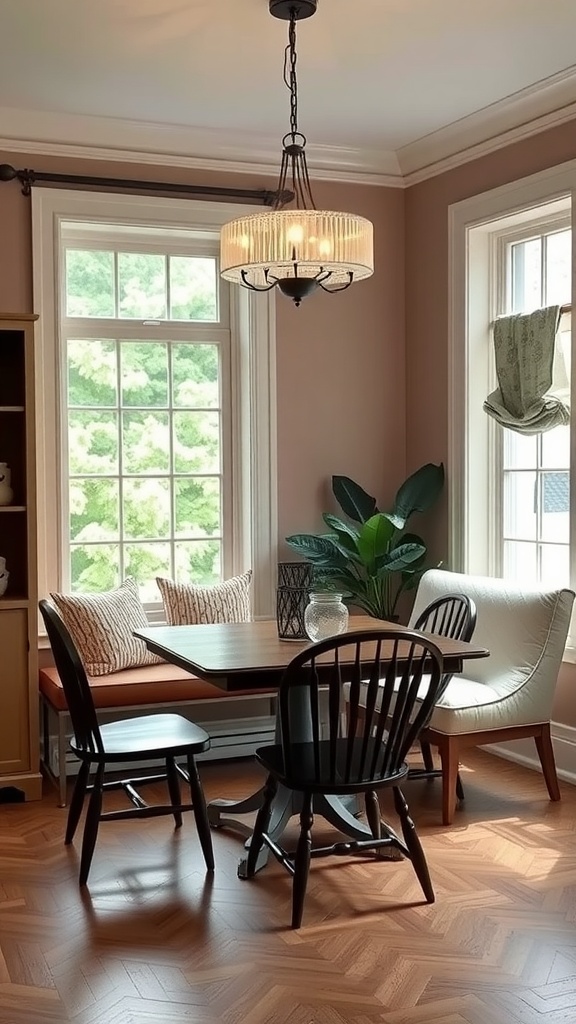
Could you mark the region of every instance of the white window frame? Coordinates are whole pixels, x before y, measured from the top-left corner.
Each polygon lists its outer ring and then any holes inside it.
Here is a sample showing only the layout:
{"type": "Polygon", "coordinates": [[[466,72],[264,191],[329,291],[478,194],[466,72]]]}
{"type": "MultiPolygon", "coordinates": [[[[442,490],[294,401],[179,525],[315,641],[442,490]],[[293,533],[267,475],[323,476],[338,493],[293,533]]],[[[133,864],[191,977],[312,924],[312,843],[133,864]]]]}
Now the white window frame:
{"type": "MultiPolygon", "coordinates": [[[[493,420],[484,413],[479,395],[486,397],[495,385],[493,363],[489,341],[489,326],[497,313],[498,285],[494,255],[495,222],[500,222],[498,234],[506,234],[505,217],[516,231],[521,224],[535,219],[537,210],[551,204],[541,215],[549,223],[563,200],[571,199],[572,257],[572,296],[576,295],[576,160],[559,166],[454,204],[448,209],[449,261],[448,398],[449,402],[449,425],[447,465],[449,485],[448,504],[449,565],[455,570],[486,575],[496,574],[492,556],[495,546],[492,534],[499,491],[495,486],[490,457],[495,448],[493,433],[497,428],[493,420]]],[[[576,511],[576,414],[571,419],[570,499],[572,509],[576,511]]],[[[576,581],[576,543],[571,532],[571,580],[576,581]]],[[[571,388],[576,395],[576,361],[573,357],[571,388]]],[[[576,317],[572,316],[572,352],[575,345],[576,317]]]]}
{"type": "MultiPolygon", "coordinates": [[[[63,440],[59,425],[59,348],[58,337],[61,302],[59,256],[60,225],[62,221],[95,222],[192,230],[212,241],[218,237],[222,225],[234,217],[259,211],[260,207],[224,203],[39,188],[32,191],[33,307],[40,312],[36,333],[37,361],[36,394],[38,497],[39,594],[43,595],[60,588],[62,556],[61,523],[63,518],[60,457],[63,440]]],[[[253,568],[252,601],[255,618],[268,618],[274,615],[277,556],[277,456],[276,423],[275,299],[273,293],[257,294],[238,287],[229,288],[231,351],[232,521],[232,556],[228,566],[231,575],[253,568]]]]}

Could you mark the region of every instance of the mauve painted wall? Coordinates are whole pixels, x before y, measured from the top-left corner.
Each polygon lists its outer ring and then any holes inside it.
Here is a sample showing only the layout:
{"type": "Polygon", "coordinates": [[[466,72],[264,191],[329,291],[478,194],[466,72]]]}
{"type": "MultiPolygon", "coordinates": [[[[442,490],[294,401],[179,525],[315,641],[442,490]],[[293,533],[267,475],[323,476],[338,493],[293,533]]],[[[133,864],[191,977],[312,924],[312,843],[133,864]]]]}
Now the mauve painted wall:
{"type": "MultiPolygon", "coordinates": [[[[372,278],[339,295],[316,294],[297,309],[280,294],[277,303],[278,480],[279,536],[281,553],[288,554],[282,539],[292,532],[318,529],[330,500],[329,481],[333,472],[353,476],[383,501],[392,497],[405,472],[404,226],[404,191],[377,187],[318,183],[314,189],[317,207],[348,210],[366,216],[374,223],[376,272],[372,278]]],[[[32,312],[32,285],[30,200],[22,196],[18,183],[0,184],[0,309],[12,312],[32,312]]],[[[136,164],[50,158],[31,154],[0,153],[0,161],[45,171],[249,187],[274,187],[276,183],[256,177],[218,174],[136,164]]]]}
{"type": "MultiPolygon", "coordinates": [[[[448,297],[448,206],[458,201],[576,158],[576,121],[571,121],[406,189],[406,391],[407,399],[406,452],[408,470],[428,460],[431,448],[445,462],[448,443],[447,381],[448,297]]],[[[573,697],[576,680],[576,667],[564,665],[561,670],[553,715],[556,721],[576,726],[576,702],[573,697]]],[[[445,501],[428,536],[438,557],[442,558],[447,550],[447,518],[445,501]]]]}
{"type": "Polygon", "coordinates": [[[392,497],[405,475],[404,227],[404,194],[398,190],[323,185],[315,188],[316,204],[329,209],[349,208],[372,219],[375,231],[375,276],[339,295],[316,294],[297,310],[280,295],[277,300],[277,343],[279,488],[279,535],[281,539],[292,532],[323,528],[319,513],[329,508],[336,509],[329,484],[332,474],[349,475],[385,503],[392,497]]]}

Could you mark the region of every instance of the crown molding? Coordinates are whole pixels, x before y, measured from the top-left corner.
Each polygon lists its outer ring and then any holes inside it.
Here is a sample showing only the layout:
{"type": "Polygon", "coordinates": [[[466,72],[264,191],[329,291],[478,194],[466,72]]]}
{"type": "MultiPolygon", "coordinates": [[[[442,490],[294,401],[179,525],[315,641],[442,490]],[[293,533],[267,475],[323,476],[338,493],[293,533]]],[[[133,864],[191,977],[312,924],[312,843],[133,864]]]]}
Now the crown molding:
{"type": "MultiPolygon", "coordinates": [[[[280,140],[257,133],[224,132],[218,129],[204,129],[101,117],[92,117],[0,107],[0,148],[8,152],[141,164],[152,166],[166,166],[277,177],[280,163],[280,140]]],[[[403,182],[395,152],[308,144],[309,165],[315,179],[329,181],[402,187],[403,182]]]]}
{"type": "Polygon", "coordinates": [[[576,117],[576,65],[484,108],[398,150],[397,157],[405,186],[410,186],[500,149],[515,142],[526,139],[546,129],[566,123],[576,117]]]}
{"type": "MultiPolygon", "coordinates": [[[[277,176],[280,156],[280,139],[257,133],[244,133],[99,117],[74,115],[0,107],[0,149],[9,154],[17,153],[135,164],[160,167],[174,167],[250,175],[277,176]]],[[[394,151],[376,147],[364,148],[308,145],[309,164],[315,180],[405,188],[576,118],[576,65],[394,151]]]]}

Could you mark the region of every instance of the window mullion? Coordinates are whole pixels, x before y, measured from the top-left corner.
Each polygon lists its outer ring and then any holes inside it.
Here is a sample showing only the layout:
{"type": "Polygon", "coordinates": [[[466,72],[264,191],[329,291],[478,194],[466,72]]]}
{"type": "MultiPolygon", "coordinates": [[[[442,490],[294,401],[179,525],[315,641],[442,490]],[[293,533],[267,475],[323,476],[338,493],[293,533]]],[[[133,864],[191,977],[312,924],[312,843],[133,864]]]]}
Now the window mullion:
{"type": "Polygon", "coordinates": [[[119,305],[119,267],[118,252],[114,250],[114,304],[115,318],[119,319],[120,312],[119,305]]]}
{"type": "Polygon", "coordinates": [[[120,581],[126,577],[126,563],[124,542],[125,538],[124,519],[124,468],[123,445],[124,424],[123,419],[122,380],[122,364],[121,341],[117,339],[116,344],[117,402],[117,433],[118,455],[118,515],[119,539],[120,581]]]}
{"type": "Polygon", "coordinates": [[[540,293],[540,306],[543,307],[547,304],[547,272],[546,272],[548,253],[548,237],[545,233],[541,239],[541,253],[540,270],[541,274],[540,293]]]}
{"type": "Polygon", "coordinates": [[[175,430],[174,411],[173,344],[168,344],[167,348],[168,370],[168,412],[169,434],[169,458],[170,514],[171,518],[170,535],[170,557],[171,575],[173,579],[177,579],[176,560],[176,476],[174,442],[175,430]]]}
{"type": "Polygon", "coordinates": [[[535,498],[536,506],[536,543],[538,580],[542,580],[543,560],[543,546],[542,542],[543,534],[543,460],[542,433],[537,438],[536,490],[535,498]]]}

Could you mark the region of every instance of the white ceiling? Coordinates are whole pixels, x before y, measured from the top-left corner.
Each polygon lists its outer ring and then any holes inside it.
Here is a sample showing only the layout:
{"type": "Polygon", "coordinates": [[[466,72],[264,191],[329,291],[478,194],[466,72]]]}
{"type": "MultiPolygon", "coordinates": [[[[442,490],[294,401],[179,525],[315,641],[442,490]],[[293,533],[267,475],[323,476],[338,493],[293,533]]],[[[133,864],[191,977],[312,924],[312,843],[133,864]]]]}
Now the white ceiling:
{"type": "MultiPolygon", "coordinates": [[[[182,129],[206,130],[222,141],[234,139],[236,151],[246,159],[259,148],[279,147],[281,137],[288,128],[288,93],[281,78],[287,23],[270,17],[265,0],[0,0],[0,139],[17,135],[13,125],[35,125],[34,137],[39,137],[40,113],[60,116],[43,121],[54,135],[74,115],[143,123],[149,126],[178,126],[182,150],[182,129]]],[[[488,107],[484,120],[504,109],[500,101],[548,96],[547,110],[576,100],[576,0],[319,0],[317,15],[298,24],[300,126],[313,144],[326,150],[369,151],[381,154],[383,171],[386,159],[451,124],[488,107]]],[[[517,123],[526,115],[524,106],[515,113],[517,123]]],[[[71,141],[70,132],[53,141],[71,141]]]]}

